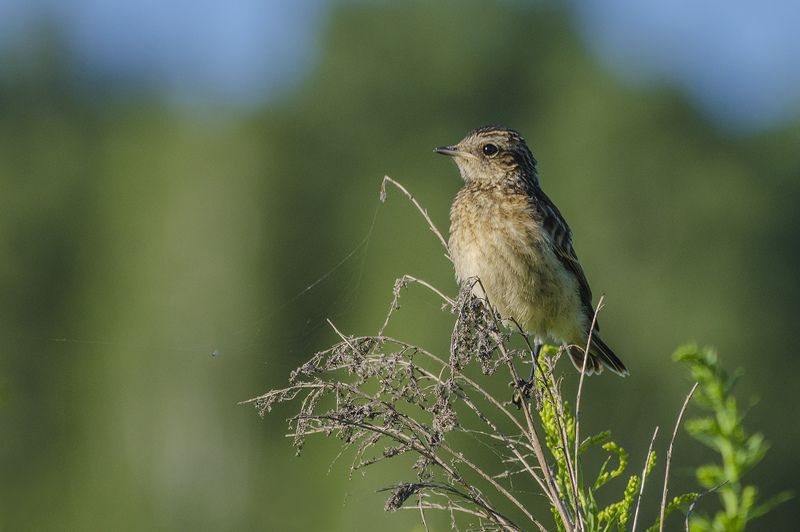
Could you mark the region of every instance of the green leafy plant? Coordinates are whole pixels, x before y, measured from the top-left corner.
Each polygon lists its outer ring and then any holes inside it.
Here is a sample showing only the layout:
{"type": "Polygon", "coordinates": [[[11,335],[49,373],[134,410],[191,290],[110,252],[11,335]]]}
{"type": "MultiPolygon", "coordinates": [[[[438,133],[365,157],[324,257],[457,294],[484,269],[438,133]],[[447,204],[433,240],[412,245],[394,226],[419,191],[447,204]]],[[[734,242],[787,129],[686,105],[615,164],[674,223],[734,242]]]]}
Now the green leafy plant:
{"type": "MultiPolygon", "coordinates": [[[[595,494],[610,481],[623,475],[629,463],[629,456],[626,450],[610,439],[611,434],[608,430],[586,438],[577,446],[576,460],[571,459],[569,451],[575,448],[577,423],[576,418],[562,397],[559,380],[555,376],[555,364],[560,355],[560,350],[552,346],[546,346],[542,351],[541,378],[536,380],[539,404],[538,413],[544,430],[546,446],[555,461],[556,467],[555,478],[561,492],[571,494],[568,498],[571,513],[579,517],[583,529],[598,531],[625,530],[643,487],[643,482],[656,464],[656,453],[648,448],[646,463],[641,475],[634,474],[629,477],[620,499],[600,508],[595,494]],[[583,454],[598,446],[608,455],[593,480],[587,481],[579,469],[583,454]],[[616,467],[610,464],[616,459],[616,467]],[[572,462],[578,464],[577,471],[572,462]]],[[[555,514],[558,530],[566,529],[555,514]]]]}
{"type": "Polygon", "coordinates": [[[716,352],[709,348],[701,349],[694,345],[681,348],[674,355],[674,359],[689,365],[693,379],[700,384],[693,400],[707,415],[686,420],[685,428],[690,435],[719,454],[721,462],[702,465],[696,471],[697,481],[709,494],[713,492],[718,495],[722,508],[711,517],[695,511],[689,518],[690,530],[694,532],[719,531],[739,532],[745,529],[748,523],[765,514],[777,505],[791,498],[791,493],[783,492],[760,503],[757,487],[743,483],[743,477],[763,459],[769,446],[761,433],[749,433],[743,424],[745,413],[740,409],[732,391],[741,373],[730,375],[722,369],[716,352]]]}

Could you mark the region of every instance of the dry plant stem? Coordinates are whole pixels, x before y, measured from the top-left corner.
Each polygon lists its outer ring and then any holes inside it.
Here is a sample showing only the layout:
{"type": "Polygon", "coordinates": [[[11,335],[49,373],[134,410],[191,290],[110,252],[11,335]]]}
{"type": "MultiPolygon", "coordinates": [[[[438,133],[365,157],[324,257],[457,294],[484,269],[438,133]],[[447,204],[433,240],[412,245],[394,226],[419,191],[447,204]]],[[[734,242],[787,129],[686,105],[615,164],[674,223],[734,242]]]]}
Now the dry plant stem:
{"type": "MultiPolygon", "coordinates": [[[[546,486],[541,478],[535,472],[522,453],[519,452],[515,443],[502,432],[487,417],[483,415],[474,403],[467,397],[459,394],[459,396],[471,410],[493,430],[495,434],[493,437],[504,442],[506,445],[523,465],[530,475],[539,485],[542,489],[546,491],[546,486]]],[[[530,448],[526,444],[525,447],[530,448]]]]}
{"type": "MultiPolygon", "coordinates": [[[[408,446],[435,463],[466,488],[471,488],[459,474],[431,450],[419,443],[422,439],[417,435],[419,441],[413,439],[399,431],[386,429],[369,423],[352,421],[329,415],[313,415],[309,416],[297,416],[308,419],[325,419],[354,426],[383,435],[408,446]]],[[[446,450],[452,457],[461,461],[486,480],[500,493],[519,508],[540,530],[546,530],[518,500],[501,485],[474,464],[442,442],[440,448],[446,450]]],[[[491,518],[501,525],[511,526],[515,529],[520,529],[511,520],[493,510],[489,504],[477,497],[468,497],[472,502],[481,507],[490,514],[487,518],[491,518]]],[[[405,421],[408,427],[424,433],[424,428],[415,420],[394,410],[391,405],[382,401],[383,406],[392,410],[405,421]]],[[[329,383],[305,383],[294,387],[323,389],[333,386],[329,383]]],[[[348,391],[365,399],[371,398],[357,388],[350,386],[344,386],[348,391]]]]}
{"type": "MultiPolygon", "coordinates": [[[[558,408],[559,415],[555,417],[555,421],[559,430],[563,452],[571,484],[573,489],[571,494],[575,503],[576,509],[578,507],[577,476],[576,468],[573,464],[570,454],[568,450],[569,444],[566,428],[562,422],[564,418],[563,402],[557,392],[555,394],[545,376],[545,372],[538,359],[534,361],[538,368],[546,392],[552,405],[558,408]],[[558,401],[555,400],[558,395],[558,401]]],[[[512,319],[520,334],[523,338],[529,350],[533,353],[534,349],[529,340],[527,335],[518,322],[514,319],[512,319]]],[[[545,489],[545,492],[549,491],[545,489]]]]}
{"type": "MultiPolygon", "coordinates": [[[[369,431],[376,432],[409,446],[419,453],[435,463],[466,488],[470,488],[469,484],[461,478],[459,474],[445,462],[429,449],[401,432],[394,430],[389,430],[368,423],[351,421],[328,415],[317,415],[315,416],[302,416],[308,419],[325,419],[358,427],[369,431]]],[[[513,521],[491,508],[489,504],[480,497],[463,494],[453,489],[452,491],[461,495],[484,510],[487,518],[494,521],[499,525],[509,527],[514,530],[522,530],[513,521]]],[[[529,518],[535,524],[542,530],[546,530],[517,500],[506,491],[507,497],[519,507],[529,518]]],[[[481,472],[477,467],[460,457],[449,448],[442,447],[455,457],[461,458],[463,462],[474,469],[480,474],[481,472]]],[[[483,478],[491,478],[487,476],[483,478]]]]}
{"type": "Polygon", "coordinates": [[[420,516],[423,525],[426,532],[430,532],[425,515],[424,509],[422,505],[423,505],[422,496],[421,494],[418,494],[418,504],[420,516]]]}
{"type": "Polygon", "coordinates": [[[500,493],[517,506],[528,518],[532,522],[541,530],[546,531],[546,528],[529,512],[525,506],[491,476],[486,473],[479,467],[464,457],[463,454],[455,451],[442,441],[440,444],[441,448],[447,451],[452,456],[460,460],[488,482],[500,493]]]}
{"type": "Polygon", "coordinates": [[[436,227],[429,216],[426,209],[422,207],[408,190],[398,182],[388,176],[384,176],[381,186],[381,201],[385,201],[386,195],[386,182],[390,183],[402,191],[415,206],[426,220],[431,230],[438,238],[445,249],[445,257],[452,262],[452,260],[449,255],[449,251],[447,242],[444,238],[441,233],[436,227]]]}
{"type": "Polygon", "coordinates": [[[441,504],[424,502],[417,506],[404,506],[400,508],[404,510],[427,509],[456,511],[479,517],[485,517],[485,515],[470,509],[457,505],[451,505],[445,506],[441,504]]]}
{"type": "MultiPolygon", "coordinates": [[[[494,397],[477,383],[462,373],[458,373],[457,379],[468,384],[484,398],[488,401],[507,417],[524,434],[526,429],[519,422],[515,416],[507,409],[494,397]]],[[[416,346],[395,338],[387,336],[370,337],[378,341],[392,343],[400,347],[414,351],[436,362],[442,366],[447,368],[447,363],[438,356],[423,348],[416,346]]],[[[421,368],[416,368],[430,378],[434,379],[438,382],[442,382],[441,377],[433,374],[421,368]]],[[[256,398],[241,402],[241,404],[251,403],[259,398],[256,398]]],[[[354,340],[361,340],[365,337],[359,337],[354,340]]],[[[333,327],[337,334],[342,335],[333,327]]],[[[353,348],[348,340],[347,344],[353,348]]]]}
{"type": "Polygon", "coordinates": [[[395,292],[388,312],[384,322],[378,332],[378,336],[382,335],[388,324],[393,314],[399,307],[398,302],[400,289],[404,288],[409,283],[414,283],[419,284],[427,288],[436,294],[448,305],[452,308],[455,304],[454,300],[424,280],[405,274],[395,282],[395,292]]]}
{"type": "Polygon", "coordinates": [[[432,285],[425,281],[407,274],[402,277],[402,280],[419,284],[429,289],[438,295],[447,303],[451,306],[455,305],[454,304],[454,300],[443,293],[432,285]]]}
{"type": "Polygon", "coordinates": [[[331,327],[338,336],[349,346],[351,350],[355,351],[356,348],[352,344],[346,336],[344,336],[332,322],[330,319],[326,318],[326,321],[331,327]]]}
{"type": "Polygon", "coordinates": [[[574,455],[574,460],[576,464],[578,460],[580,425],[580,409],[583,386],[592,338],[598,315],[603,306],[604,296],[601,296],[591,322],[587,343],[585,347],[584,355],[576,398],[575,411],[575,432],[574,455]]]}
{"type": "MultiPolygon", "coordinates": [[[[458,453],[451,448],[446,443],[441,442],[440,447],[459,460],[488,482],[500,493],[519,508],[528,518],[542,530],[546,530],[533,516],[522,503],[493,478],[487,474],[479,467],[464,457],[462,453],[458,453]]],[[[330,325],[336,333],[351,349],[355,349],[351,343],[335,326],[330,320],[327,320],[330,325]]],[[[401,414],[399,414],[409,424],[421,432],[425,430],[413,419],[401,414]]],[[[367,423],[360,427],[369,430],[373,430],[386,434],[386,431],[379,429],[373,425],[367,423]]],[[[399,433],[393,437],[398,440],[400,435],[405,444],[416,443],[399,433]]],[[[418,368],[424,374],[441,382],[440,379],[431,373],[418,368]]],[[[435,453],[429,453],[425,455],[434,460],[435,453]]],[[[366,398],[359,390],[351,390],[355,393],[366,398]]],[[[444,463],[436,458],[437,463],[444,468],[444,463]]],[[[391,405],[387,403],[383,403],[385,407],[392,409],[391,405]]],[[[414,448],[422,454],[418,447],[414,448]]],[[[477,408],[471,405],[476,412],[477,408]]],[[[433,357],[438,360],[438,357],[433,357]]]]}
{"type": "Polygon", "coordinates": [[[645,464],[643,468],[640,484],[640,487],[633,519],[631,532],[635,532],[641,502],[647,473],[648,466],[650,462],[650,457],[655,440],[659,430],[659,426],[656,426],[647,451],[645,459],[645,464]]]}
{"type": "MultiPolygon", "coordinates": [[[[494,431],[493,438],[503,441],[542,489],[546,491],[546,487],[543,481],[535,472],[524,456],[517,448],[518,443],[516,444],[485,416],[480,411],[475,404],[471,401],[469,397],[459,392],[455,392],[460,399],[483,421],[494,431]]],[[[437,376],[423,368],[417,367],[415,370],[438,383],[444,382],[437,376]]],[[[481,391],[485,396],[494,400],[488,393],[482,390],[479,386],[475,385],[475,388],[481,391]]],[[[517,426],[524,432],[521,426],[517,426]]],[[[524,446],[532,450],[528,445],[524,446]]],[[[510,417],[514,419],[507,410],[510,417]]],[[[483,472],[478,473],[483,476],[483,472]]]]}
{"type": "MultiPolygon", "coordinates": [[[[275,390],[247,402],[262,401],[265,410],[276,400],[283,402],[304,395],[300,411],[293,419],[296,423],[295,439],[317,432],[330,433],[333,427],[351,427],[357,438],[366,437],[368,447],[383,437],[398,443],[400,452],[414,451],[438,469],[447,480],[447,485],[425,486],[429,493],[418,493],[416,509],[420,510],[424,528],[428,529],[424,510],[430,508],[449,510],[452,518],[454,512],[462,512],[490,521],[503,530],[522,530],[517,524],[494,509],[479,491],[473,488],[458,470],[465,467],[488,483],[519,510],[540,530],[547,530],[505,486],[443,440],[432,438],[430,429],[409,415],[398,412],[395,404],[367,394],[356,385],[316,379],[312,382],[295,382],[290,388],[275,390]],[[381,425],[339,413],[339,393],[380,406],[376,411],[392,416],[393,425],[381,425]],[[336,411],[318,415],[309,410],[325,393],[335,393],[337,404],[336,411]],[[428,494],[442,495],[445,491],[474,507],[468,508],[452,499],[444,505],[426,499],[428,494]]],[[[567,500],[562,499],[559,486],[549,466],[535,426],[530,404],[523,399],[521,406],[525,420],[524,424],[500,402],[477,383],[465,375],[457,365],[419,347],[383,335],[383,331],[397,306],[399,291],[411,282],[420,284],[435,293],[451,308],[456,308],[457,302],[426,282],[406,274],[395,284],[395,298],[378,336],[355,338],[346,337],[329,321],[344,346],[358,355],[362,340],[392,343],[400,348],[399,356],[420,355],[440,365],[441,370],[421,368],[399,358],[393,360],[418,374],[423,390],[436,386],[445,386],[488,426],[491,433],[483,433],[504,443],[510,459],[525,467],[511,476],[526,470],[537,483],[555,509],[566,531],[574,532],[576,528],[567,500]],[[474,401],[471,389],[509,419],[521,434],[510,436],[500,431],[493,419],[484,414],[474,401]],[[529,462],[532,451],[541,473],[540,475],[529,462]]],[[[526,390],[521,382],[512,357],[505,345],[499,324],[495,321],[495,326],[487,336],[501,353],[511,374],[517,393],[523,397],[526,390]]],[[[576,430],[575,458],[571,463],[566,429],[559,423],[564,449],[580,530],[585,529],[577,494],[577,461],[578,439],[576,430]]],[[[408,198],[421,214],[446,251],[445,255],[450,261],[447,242],[424,209],[407,189],[386,175],[381,183],[381,202],[386,200],[386,183],[394,185],[408,198]]],[[[371,464],[381,458],[362,459],[364,449],[359,449],[354,467],[371,464]]],[[[333,363],[326,366],[321,361],[318,370],[332,371],[349,368],[346,364],[333,363]]],[[[380,361],[379,353],[369,353],[364,360],[380,361]]],[[[558,391],[551,388],[547,382],[546,391],[551,397],[558,396],[558,391]]],[[[497,316],[486,301],[492,316],[497,316]]],[[[554,402],[561,411],[564,405],[554,402]]]]}
{"type": "MultiPolygon", "coordinates": [[[[516,391],[523,399],[520,404],[528,429],[526,434],[533,448],[534,453],[545,477],[545,483],[548,488],[545,492],[558,513],[567,532],[572,532],[575,528],[569,516],[559,492],[558,486],[547,463],[532,417],[528,401],[524,400],[525,393],[520,384],[520,379],[512,358],[505,347],[502,336],[495,330],[490,334],[507,363],[516,391]]],[[[484,301],[492,316],[497,315],[487,297],[484,301]]],[[[480,279],[476,279],[476,283],[480,284],[480,279]]],[[[486,293],[481,284],[484,295],[486,293]]]]}
{"type": "Polygon", "coordinates": [[[580,510],[580,506],[577,502],[577,489],[578,483],[577,474],[577,470],[580,436],[580,406],[584,380],[586,373],[586,368],[589,356],[589,350],[598,315],[603,306],[604,296],[601,296],[593,316],[585,349],[583,361],[576,399],[575,414],[575,430],[574,453],[574,463],[576,464],[575,477],[571,480],[575,491],[576,505],[576,511],[580,529],[585,529],[582,514],[580,510]]]}
{"type": "MultiPolygon", "coordinates": [[[[522,503],[493,478],[472,462],[464,457],[463,454],[455,451],[444,442],[440,442],[440,448],[446,451],[452,456],[461,461],[476,473],[488,482],[500,493],[519,508],[528,518],[542,530],[546,530],[533,516],[522,503]]],[[[400,414],[410,425],[414,425],[420,431],[424,430],[416,421],[401,414],[400,414]]],[[[467,402],[469,405],[471,402],[467,402]]],[[[461,398],[464,399],[463,395],[461,398]]]]}
{"type": "MultiPolygon", "coordinates": [[[[529,403],[523,400],[521,403],[521,407],[528,429],[527,434],[532,446],[538,462],[544,474],[550,501],[556,508],[567,532],[574,530],[573,524],[567,512],[559,492],[557,485],[544,455],[540,441],[534,425],[529,403]]],[[[494,332],[493,336],[502,354],[506,360],[514,383],[518,393],[524,397],[524,390],[521,389],[519,383],[520,379],[512,360],[498,334],[494,332]]]]}
{"type": "MultiPolygon", "coordinates": [[[[519,422],[516,417],[489,393],[473,380],[460,372],[456,377],[460,380],[467,383],[506,416],[509,420],[513,422],[522,433],[525,433],[525,428],[519,422]]],[[[394,338],[386,336],[377,336],[376,339],[380,341],[390,342],[407,349],[412,349],[418,353],[438,363],[444,367],[448,364],[437,356],[429,351],[394,338]]],[[[434,377],[441,383],[441,378],[427,372],[429,376],[434,377]]]]}
{"type": "Polygon", "coordinates": [[[690,400],[699,384],[700,383],[696,382],[686,397],[677,419],[667,453],[665,467],[665,476],[660,510],[659,531],[663,532],[664,528],[664,520],[668,488],[668,484],[671,458],[673,447],[681,421],[690,400]]]}
{"type": "MultiPolygon", "coordinates": [[[[580,463],[572,461],[569,450],[569,440],[566,427],[562,421],[566,419],[563,400],[559,393],[554,391],[549,383],[546,388],[552,404],[556,405],[558,409],[558,415],[554,416],[559,430],[564,457],[571,486],[570,494],[577,510],[580,514],[580,503],[578,495],[578,474],[577,469],[580,463]],[[554,395],[558,397],[558,402],[553,399],[554,395]]],[[[578,524],[582,524],[582,515],[581,519],[578,524]]]]}

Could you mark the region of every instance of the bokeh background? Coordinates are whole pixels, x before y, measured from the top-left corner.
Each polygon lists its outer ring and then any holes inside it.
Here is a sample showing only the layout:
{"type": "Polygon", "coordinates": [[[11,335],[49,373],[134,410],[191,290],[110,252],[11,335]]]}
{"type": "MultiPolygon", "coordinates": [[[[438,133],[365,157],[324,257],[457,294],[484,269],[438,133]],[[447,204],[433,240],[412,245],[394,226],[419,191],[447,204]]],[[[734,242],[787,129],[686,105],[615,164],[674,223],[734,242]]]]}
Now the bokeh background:
{"type": "MultiPolygon", "coordinates": [[[[452,162],[431,154],[431,147],[454,142],[475,126],[498,122],[522,131],[539,161],[543,186],[572,224],[578,251],[596,294],[605,294],[604,336],[631,367],[630,379],[591,378],[584,411],[586,431],[609,427],[639,465],[655,424],[667,435],[690,383],[686,371],[669,360],[673,349],[688,340],[717,347],[727,368],[743,367],[740,396],[758,398],[747,421],[773,443],[767,458],[749,478],[767,494],[798,487],[797,349],[800,253],[800,4],[788,0],[757,3],[709,1],[470,2],[196,1],[3,0],[0,14],[0,530],[419,530],[416,513],[384,514],[381,487],[412,477],[405,468],[388,465],[348,478],[348,459],[335,460],[336,442],[311,441],[299,459],[284,436],[286,408],[261,421],[251,407],[236,404],[286,381],[289,370],[335,339],[325,317],[350,334],[373,334],[382,322],[395,278],[408,272],[455,293],[451,267],[415,210],[393,189],[386,204],[378,204],[379,180],[388,173],[411,189],[443,230],[459,180],[452,162]]],[[[451,319],[425,292],[409,289],[391,332],[442,351],[447,345],[451,319]]],[[[684,434],[679,436],[673,489],[693,487],[692,466],[711,456],[684,434]]],[[[798,511],[792,500],[758,523],[758,529],[791,530],[798,511]]]]}

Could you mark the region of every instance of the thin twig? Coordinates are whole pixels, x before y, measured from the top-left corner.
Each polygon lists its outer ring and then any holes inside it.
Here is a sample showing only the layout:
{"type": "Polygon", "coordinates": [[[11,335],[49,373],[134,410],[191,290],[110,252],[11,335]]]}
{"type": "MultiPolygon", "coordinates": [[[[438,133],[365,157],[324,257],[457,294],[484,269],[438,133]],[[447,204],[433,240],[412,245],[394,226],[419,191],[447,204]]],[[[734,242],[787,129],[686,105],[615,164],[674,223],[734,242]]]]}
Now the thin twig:
{"type": "Polygon", "coordinates": [[[351,350],[355,351],[355,348],[347,337],[342,334],[336,327],[332,322],[330,319],[326,318],[326,321],[331,327],[334,331],[351,349],[351,350]]]}
{"type": "MultiPolygon", "coordinates": [[[[503,441],[516,457],[518,461],[522,464],[531,476],[539,485],[543,490],[547,491],[546,486],[541,478],[535,472],[522,454],[515,446],[520,445],[531,448],[525,444],[515,443],[484,415],[480,411],[467,395],[457,392],[455,392],[462,401],[482,420],[494,431],[494,434],[490,434],[490,437],[503,441]]],[[[422,368],[415,368],[422,374],[442,384],[441,379],[430,372],[422,368]]],[[[481,389],[476,385],[477,389],[481,389]]]]}
{"type": "MultiPolygon", "coordinates": [[[[524,433],[525,429],[511,412],[502,405],[498,400],[475,381],[471,379],[463,373],[458,373],[457,379],[468,384],[483,396],[483,398],[490,402],[512,422],[516,425],[519,430],[524,433]]],[[[378,336],[374,337],[359,337],[355,340],[362,340],[368,338],[372,338],[380,342],[389,342],[406,349],[410,349],[441,365],[445,368],[449,365],[438,356],[423,348],[389,336],[378,336]]],[[[438,377],[429,372],[423,372],[428,376],[440,382],[442,381],[441,377],[438,377]]],[[[241,403],[253,402],[259,398],[258,397],[241,403]]]]}
{"type": "Polygon", "coordinates": [[[574,453],[575,477],[572,481],[575,490],[576,504],[576,513],[578,514],[579,524],[583,530],[584,526],[579,506],[577,503],[577,471],[579,467],[580,423],[580,407],[583,388],[583,384],[586,372],[586,368],[590,354],[590,349],[593,333],[595,329],[598,315],[603,306],[604,295],[599,300],[591,322],[584,355],[576,398],[575,415],[575,430],[574,453]]]}
{"type": "MultiPolygon", "coordinates": [[[[554,408],[558,408],[559,415],[554,416],[558,428],[568,473],[573,489],[571,494],[573,498],[576,509],[579,504],[578,499],[577,472],[571,458],[568,450],[569,444],[566,428],[563,422],[565,418],[561,397],[557,402],[555,396],[559,394],[552,389],[548,381],[544,370],[537,356],[533,363],[538,367],[541,379],[544,385],[544,389],[548,395],[550,402],[554,408]]],[[[513,318],[510,320],[514,323],[533,356],[535,350],[531,344],[527,335],[517,320],[513,318]]]]}
{"type": "MultiPolygon", "coordinates": [[[[534,426],[529,403],[523,400],[520,404],[527,424],[528,430],[527,435],[533,447],[534,452],[545,477],[551,503],[556,507],[565,529],[569,532],[573,531],[573,524],[568,515],[560,496],[557,485],[544,455],[543,450],[538,435],[534,426]]],[[[515,386],[519,394],[524,397],[524,393],[519,384],[520,379],[512,360],[499,338],[495,338],[498,342],[498,347],[503,355],[507,359],[507,363],[515,386]]],[[[495,332],[494,336],[499,336],[495,332]]]]}
{"type": "MultiPolygon", "coordinates": [[[[466,513],[483,517],[493,520],[499,524],[504,524],[512,530],[522,530],[513,521],[493,509],[478,503],[478,507],[483,509],[485,513],[481,514],[470,510],[465,509],[466,513]]],[[[471,495],[455,488],[444,484],[428,482],[416,483],[415,487],[429,489],[435,493],[439,490],[455,495],[474,504],[476,503],[475,498],[471,495]]],[[[420,500],[419,504],[432,508],[436,507],[434,503],[424,503],[420,500]]],[[[382,492],[393,490],[398,487],[392,488],[384,488],[377,491],[382,492]]],[[[464,507],[458,506],[454,509],[460,509],[464,507]]],[[[413,510],[417,507],[407,507],[413,510]]]]}
{"type": "Polygon", "coordinates": [[[399,509],[404,510],[427,509],[456,511],[479,517],[485,518],[486,514],[469,509],[459,505],[454,505],[451,503],[447,506],[436,503],[424,502],[417,506],[404,506],[399,509]]]}
{"type": "MultiPolygon", "coordinates": [[[[535,472],[525,458],[516,447],[513,441],[509,438],[493,423],[488,419],[466,395],[459,394],[459,396],[472,411],[492,429],[495,433],[493,437],[501,439],[523,465],[530,475],[539,485],[543,490],[547,490],[543,480],[535,472]]],[[[525,447],[531,448],[526,445],[525,447]]]]}
{"type": "MultiPolygon", "coordinates": [[[[414,439],[400,431],[377,426],[370,423],[347,420],[331,414],[321,415],[301,416],[310,419],[328,419],[336,422],[361,428],[381,434],[411,447],[417,452],[430,460],[447,472],[450,478],[458,480],[464,487],[469,489],[470,487],[455,470],[434,452],[421,444],[418,438],[414,439]]],[[[499,525],[511,526],[515,529],[520,529],[512,521],[495,510],[479,496],[466,497],[473,503],[487,511],[490,517],[497,521],[499,525]]],[[[505,495],[521,509],[533,523],[538,525],[541,530],[546,530],[541,525],[527,510],[520,502],[506,491],[505,495]]],[[[463,461],[478,473],[482,472],[473,464],[463,461]]],[[[457,457],[455,452],[443,446],[452,456],[457,457]]],[[[401,415],[406,421],[415,422],[411,419],[401,415]]],[[[495,487],[499,485],[494,481],[495,487]]],[[[454,491],[454,488],[447,488],[454,491]]],[[[504,490],[500,485],[500,490],[504,490]]]]}
{"type": "Polygon", "coordinates": [[[463,453],[458,452],[449,447],[445,442],[439,442],[440,447],[462,462],[489,483],[501,494],[520,509],[528,518],[532,522],[540,529],[546,531],[542,524],[531,514],[525,506],[504,487],[474,463],[464,457],[463,453]]]}
{"type": "Polygon", "coordinates": [[[421,285],[429,289],[441,297],[448,305],[452,307],[455,303],[453,299],[449,297],[429,283],[421,279],[405,274],[402,279],[407,281],[416,283],[421,285]]]}
{"type": "MultiPolygon", "coordinates": [[[[459,453],[455,451],[444,442],[439,442],[440,447],[465,464],[476,473],[490,483],[501,494],[520,509],[528,518],[532,522],[542,530],[546,530],[533,516],[522,503],[482,469],[459,453]]],[[[409,439],[406,435],[392,431],[387,431],[368,423],[361,424],[346,420],[336,419],[340,422],[379,432],[403,443],[413,445],[419,454],[424,454],[439,464],[443,469],[448,470],[444,463],[433,453],[426,449],[426,454],[419,449],[425,449],[416,442],[409,439]]],[[[415,426],[417,430],[424,431],[417,421],[405,415],[396,412],[392,405],[382,402],[384,406],[391,409],[411,426],[415,426]]],[[[354,347],[339,330],[329,321],[329,323],[340,337],[352,348],[354,347]]],[[[360,390],[347,386],[354,394],[365,395],[360,390]]],[[[333,416],[312,416],[320,418],[337,419],[333,416]]],[[[366,395],[364,399],[370,399],[366,395]]]]}
{"type": "Polygon", "coordinates": [[[378,332],[378,336],[382,335],[395,311],[399,308],[399,302],[400,292],[407,284],[412,283],[419,284],[427,288],[439,296],[448,305],[452,308],[455,304],[454,300],[424,280],[406,274],[396,280],[392,301],[388,312],[384,322],[378,332]]]}
{"type": "Polygon", "coordinates": [[[421,520],[423,525],[426,532],[430,532],[430,531],[425,515],[422,498],[422,494],[418,492],[418,504],[421,520]]]}
{"type": "Polygon", "coordinates": [[[674,442],[683,416],[691,398],[700,383],[696,382],[686,397],[677,419],[667,453],[665,468],[665,476],[661,503],[659,525],[659,532],[663,532],[666,503],[668,490],[668,484],[671,458],[674,442]]]}
{"type": "Polygon", "coordinates": [[[641,502],[643,494],[644,486],[653,445],[659,430],[659,426],[656,426],[647,451],[645,459],[645,462],[642,473],[640,487],[633,519],[631,532],[635,532],[641,502]]]}
{"type": "Polygon", "coordinates": [[[428,214],[426,209],[422,207],[408,190],[398,182],[388,176],[384,176],[381,186],[381,201],[385,201],[386,195],[386,183],[388,182],[392,184],[404,193],[407,197],[415,206],[425,219],[430,229],[437,237],[445,250],[445,255],[452,263],[452,260],[449,255],[449,250],[447,242],[435,225],[428,214]]]}

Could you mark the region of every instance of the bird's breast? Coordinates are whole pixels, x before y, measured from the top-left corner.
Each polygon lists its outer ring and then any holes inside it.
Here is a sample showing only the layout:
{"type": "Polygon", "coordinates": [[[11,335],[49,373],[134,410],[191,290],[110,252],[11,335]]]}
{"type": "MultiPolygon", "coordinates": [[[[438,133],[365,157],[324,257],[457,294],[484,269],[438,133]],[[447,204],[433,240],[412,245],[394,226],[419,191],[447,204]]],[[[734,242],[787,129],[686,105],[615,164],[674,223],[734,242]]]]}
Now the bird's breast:
{"type": "Polygon", "coordinates": [[[552,329],[560,328],[559,322],[569,319],[579,308],[576,282],[566,271],[556,256],[529,199],[523,195],[493,194],[477,194],[461,191],[451,209],[450,253],[453,259],[457,278],[462,282],[478,277],[481,281],[472,290],[479,296],[486,296],[504,318],[513,318],[535,331],[546,335],[552,329]]]}

